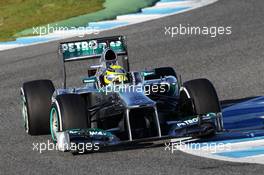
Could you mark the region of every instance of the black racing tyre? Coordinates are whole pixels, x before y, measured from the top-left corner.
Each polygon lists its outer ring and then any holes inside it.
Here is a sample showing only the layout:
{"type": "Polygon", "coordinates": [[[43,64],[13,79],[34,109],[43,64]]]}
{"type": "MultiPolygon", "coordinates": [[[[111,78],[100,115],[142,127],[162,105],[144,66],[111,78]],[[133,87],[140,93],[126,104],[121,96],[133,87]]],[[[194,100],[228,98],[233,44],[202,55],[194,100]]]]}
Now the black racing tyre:
{"type": "Polygon", "coordinates": [[[52,137],[52,138],[56,143],[56,132],[60,131],[64,131],[70,129],[79,129],[90,128],[90,122],[86,107],[86,105],[85,101],[80,95],[76,94],[64,94],[56,97],[56,100],[53,102],[52,107],[50,113],[50,129],[52,137]]]}
{"type": "Polygon", "coordinates": [[[157,79],[162,78],[166,76],[173,76],[177,78],[177,75],[175,71],[172,67],[159,67],[161,68],[156,68],[154,69],[155,73],[154,75],[150,75],[145,78],[147,80],[153,79],[157,79]]]}
{"type": "Polygon", "coordinates": [[[160,77],[171,76],[177,77],[175,70],[171,67],[162,67],[154,69],[155,70],[155,74],[160,77]]]}
{"type": "Polygon", "coordinates": [[[199,115],[201,115],[209,113],[217,113],[221,112],[221,109],[218,97],[215,89],[213,85],[209,80],[205,79],[196,79],[194,80],[188,81],[184,83],[182,89],[181,87],[180,95],[181,101],[185,101],[189,99],[191,99],[192,109],[194,114],[199,115]]]}
{"type": "Polygon", "coordinates": [[[24,120],[24,124],[26,132],[31,135],[37,135],[48,134],[50,133],[49,124],[49,114],[51,106],[51,101],[53,93],[55,89],[53,83],[49,80],[37,80],[33,81],[24,83],[21,89],[20,94],[21,92],[22,108],[22,113],[24,120]]]}

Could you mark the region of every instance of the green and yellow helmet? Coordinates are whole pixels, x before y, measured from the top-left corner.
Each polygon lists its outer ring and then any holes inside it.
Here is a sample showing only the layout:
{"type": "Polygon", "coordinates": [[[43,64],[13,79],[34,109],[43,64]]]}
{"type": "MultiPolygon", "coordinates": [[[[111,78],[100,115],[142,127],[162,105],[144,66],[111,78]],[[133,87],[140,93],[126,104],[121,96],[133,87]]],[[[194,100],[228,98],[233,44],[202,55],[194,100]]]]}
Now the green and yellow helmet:
{"type": "Polygon", "coordinates": [[[104,81],[105,85],[108,85],[112,83],[116,83],[118,84],[126,82],[128,79],[126,75],[126,72],[122,66],[118,65],[110,65],[107,69],[104,75],[104,81]]]}

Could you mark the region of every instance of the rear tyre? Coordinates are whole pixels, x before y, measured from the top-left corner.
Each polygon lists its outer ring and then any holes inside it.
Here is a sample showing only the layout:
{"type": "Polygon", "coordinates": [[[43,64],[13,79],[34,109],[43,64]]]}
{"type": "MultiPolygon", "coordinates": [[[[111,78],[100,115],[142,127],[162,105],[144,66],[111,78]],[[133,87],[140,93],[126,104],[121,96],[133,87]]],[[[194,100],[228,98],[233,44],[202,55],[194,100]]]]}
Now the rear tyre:
{"type": "Polygon", "coordinates": [[[155,74],[153,75],[149,75],[146,77],[145,78],[146,80],[157,79],[164,78],[162,77],[169,76],[173,76],[177,78],[177,75],[175,71],[172,67],[161,67],[159,68],[155,68],[154,70],[155,74]]]}
{"type": "Polygon", "coordinates": [[[50,113],[50,129],[53,141],[57,142],[56,133],[59,131],[64,131],[70,129],[79,129],[90,128],[90,124],[89,119],[86,108],[86,105],[84,100],[80,95],[74,94],[64,94],[66,95],[61,95],[57,96],[55,101],[52,105],[50,113]]]}
{"type": "Polygon", "coordinates": [[[49,134],[50,131],[49,126],[49,114],[51,106],[51,100],[53,93],[55,89],[53,83],[49,80],[35,80],[37,81],[33,81],[24,83],[20,90],[22,106],[22,115],[24,120],[24,124],[26,132],[31,135],[36,135],[49,134]]]}
{"type": "Polygon", "coordinates": [[[177,76],[175,70],[171,67],[162,67],[154,69],[155,70],[155,74],[160,77],[171,76],[173,76],[177,78],[177,76]]]}

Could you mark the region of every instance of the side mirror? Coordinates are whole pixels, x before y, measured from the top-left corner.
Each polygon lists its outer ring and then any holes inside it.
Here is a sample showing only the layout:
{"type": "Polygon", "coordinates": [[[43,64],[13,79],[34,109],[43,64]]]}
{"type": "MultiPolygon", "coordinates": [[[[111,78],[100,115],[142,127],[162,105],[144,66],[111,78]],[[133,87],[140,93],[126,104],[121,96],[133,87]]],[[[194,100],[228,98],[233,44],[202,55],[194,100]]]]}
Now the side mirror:
{"type": "Polygon", "coordinates": [[[142,74],[144,77],[152,75],[156,74],[155,73],[155,71],[146,71],[142,72],[142,74]]]}
{"type": "Polygon", "coordinates": [[[101,64],[97,65],[93,65],[89,67],[92,69],[95,69],[103,67],[103,65],[101,64]]]}
{"type": "Polygon", "coordinates": [[[93,77],[84,78],[83,81],[83,83],[96,83],[97,81],[96,77],[93,76],[93,77]]]}

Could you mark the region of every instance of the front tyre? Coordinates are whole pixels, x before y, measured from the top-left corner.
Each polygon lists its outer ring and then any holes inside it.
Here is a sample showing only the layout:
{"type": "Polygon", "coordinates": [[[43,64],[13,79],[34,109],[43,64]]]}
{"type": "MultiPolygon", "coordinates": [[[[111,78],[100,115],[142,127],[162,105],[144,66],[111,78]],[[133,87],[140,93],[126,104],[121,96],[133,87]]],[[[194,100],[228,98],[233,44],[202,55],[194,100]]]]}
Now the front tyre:
{"type": "Polygon", "coordinates": [[[194,115],[201,115],[211,113],[217,113],[221,112],[221,109],[218,97],[215,89],[213,85],[209,80],[205,79],[194,79],[196,80],[192,80],[185,82],[181,88],[180,93],[180,98],[183,103],[187,103],[189,107],[189,111],[187,111],[191,113],[194,115]]]}
{"type": "MultiPolygon", "coordinates": [[[[180,110],[185,112],[182,112],[188,115],[208,115],[209,113],[213,113],[217,114],[221,112],[221,109],[218,97],[216,91],[214,87],[210,81],[206,79],[197,79],[185,82],[181,88],[180,93],[180,97],[182,105],[180,110]]],[[[203,133],[197,135],[197,137],[211,137],[215,135],[215,132],[218,127],[219,126],[213,126],[215,125],[210,122],[204,122],[206,123],[202,123],[200,127],[203,128],[203,133]]]]}
{"type": "Polygon", "coordinates": [[[90,126],[90,122],[86,108],[86,105],[84,100],[80,95],[74,94],[63,94],[65,95],[60,95],[56,97],[56,99],[53,103],[50,112],[50,129],[53,141],[57,142],[56,133],[61,131],[65,131],[69,129],[82,129],[89,128],[90,126]]]}

